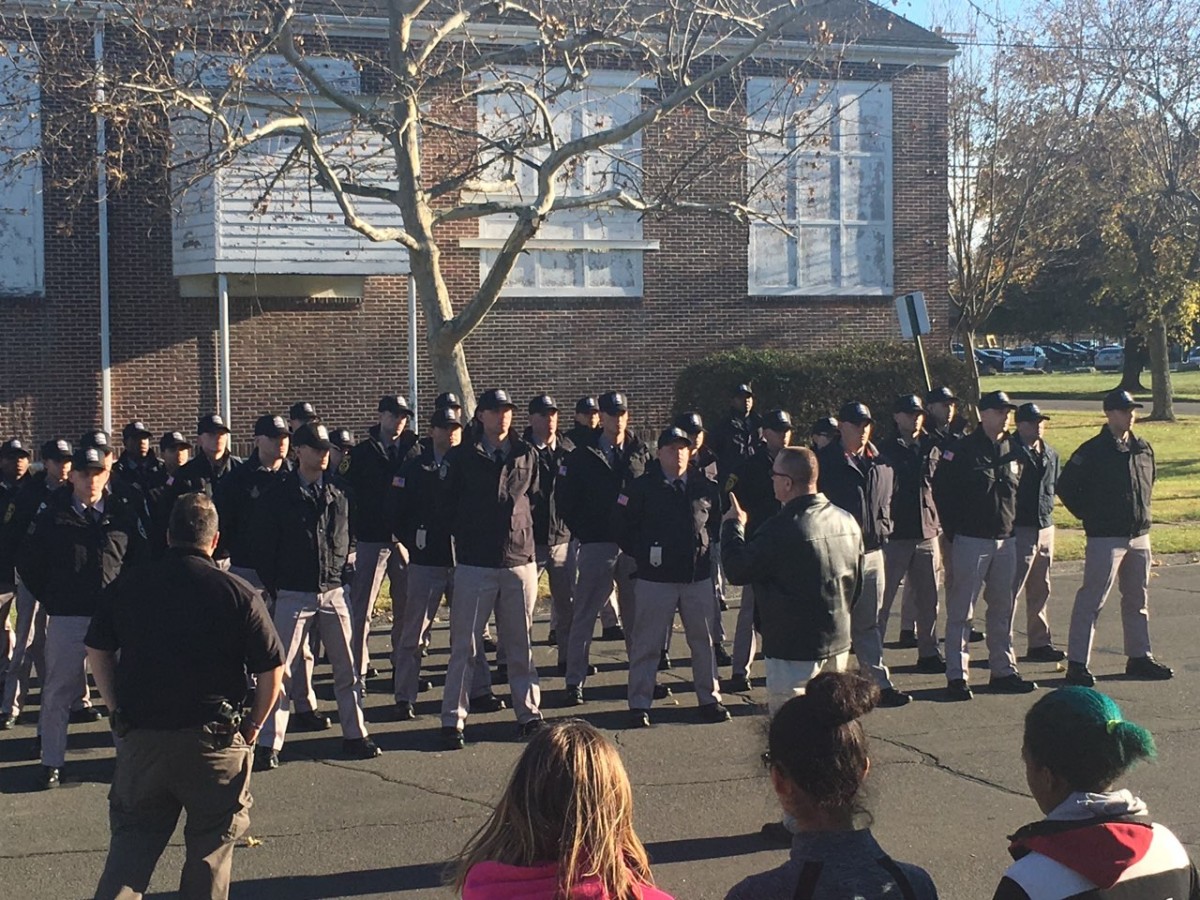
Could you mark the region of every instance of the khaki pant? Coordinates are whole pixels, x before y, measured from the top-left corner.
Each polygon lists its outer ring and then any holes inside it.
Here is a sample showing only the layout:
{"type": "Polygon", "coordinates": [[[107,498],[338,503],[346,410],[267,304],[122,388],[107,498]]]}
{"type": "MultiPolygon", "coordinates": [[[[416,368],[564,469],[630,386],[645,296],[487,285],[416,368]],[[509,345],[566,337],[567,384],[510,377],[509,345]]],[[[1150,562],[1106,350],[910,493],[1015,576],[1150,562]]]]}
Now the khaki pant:
{"type": "Polygon", "coordinates": [[[888,669],[883,662],[882,638],[879,623],[884,593],[884,565],[883,550],[867,551],[863,556],[863,578],[861,594],[851,609],[851,630],[855,653],[861,674],[875,682],[882,691],[893,687],[888,669]]]}
{"type": "MultiPolygon", "coordinates": [[[[317,707],[313,678],[315,665],[315,656],[312,649],[313,639],[302,644],[301,651],[293,662],[290,686],[290,699],[294,712],[314,712],[317,707]]],[[[272,608],[272,602],[265,594],[265,588],[256,570],[251,568],[231,565],[229,572],[245,580],[257,591],[268,607],[272,608]]]]}
{"type": "Polygon", "coordinates": [[[392,543],[357,541],[355,570],[349,593],[352,622],[352,646],[355,668],[360,678],[364,678],[369,664],[368,642],[373,612],[385,574],[389,579],[393,618],[403,618],[407,583],[404,564],[392,543]]]}
{"type": "Polygon", "coordinates": [[[391,635],[394,697],[396,702],[416,703],[420,676],[421,655],[430,627],[444,597],[452,601],[454,568],[410,564],[407,568],[406,604],[402,613],[394,613],[391,635]]]}
{"type": "Polygon", "coordinates": [[[939,655],[937,631],[938,601],[938,570],[940,563],[939,538],[924,539],[892,539],[884,548],[884,592],[879,619],[879,630],[881,638],[885,636],[893,604],[902,579],[905,587],[901,613],[902,628],[906,627],[904,606],[911,596],[914,617],[913,628],[917,636],[919,657],[929,657],[939,655]]]}
{"type": "Polygon", "coordinates": [[[1068,649],[1068,660],[1086,665],[1089,661],[1098,616],[1114,583],[1119,583],[1125,655],[1131,659],[1152,655],[1148,626],[1148,589],[1152,559],[1149,534],[1134,538],[1088,537],[1086,543],[1083,583],[1076,596],[1071,616],[1068,649]]]}
{"type": "Polygon", "coordinates": [[[44,766],[61,768],[65,760],[68,724],[71,710],[80,706],[79,699],[88,695],[85,664],[86,652],[84,641],[91,619],[86,616],[47,616],[45,650],[46,672],[43,679],[38,731],[41,741],[41,761],[44,766]]]}
{"type": "Polygon", "coordinates": [[[766,684],[768,695],[768,708],[771,715],[775,715],[786,702],[794,697],[803,695],[808,682],[827,667],[834,672],[846,671],[850,653],[844,652],[826,659],[801,661],[769,658],[765,659],[766,684]]]}
{"type": "Polygon", "coordinates": [[[1054,551],[1055,529],[1052,525],[1045,528],[1019,527],[1015,528],[1016,550],[1016,569],[1013,586],[1014,617],[1016,603],[1021,591],[1025,590],[1027,629],[1027,649],[1032,649],[1051,646],[1053,642],[1047,614],[1047,606],[1051,591],[1050,573],[1054,551]]]}
{"type": "Polygon", "coordinates": [[[671,629],[677,611],[682,619],[691,655],[693,681],[698,700],[701,706],[721,701],[711,626],[711,605],[713,601],[713,588],[711,579],[687,584],[659,583],[639,579],[636,584],[637,597],[635,617],[632,630],[629,670],[628,703],[632,710],[649,710],[652,705],[658,663],[664,639],[671,629]]]}
{"type": "MultiPolygon", "coordinates": [[[[558,623],[564,620],[570,622],[574,598],[574,581],[576,564],[574,547],[574,542],[569,541],[555,545],[537,545],[535,549],[536,566],[539,577],[542,571],[547,571],[551,598],[551,628],[557,629],[558,623]]],[[[564,634],[559,642],[560,654],[565,660],[566,636],[564,634]]]]}
{"type": "Polygon", "coordinates": [[[754,605],[752,584],[742,586],[739,611],[736,620],[734,641],[732,651],[732,676],[749,678],[752,664],[757,651],[758,639],[754,623],[754,605]]]}
{"type": "Polygon", "coordinates": [[[352,634],[350,616],[345,599],[345,588],[339,587],[325,593],[279,590],[275,602],[274,624],[286,651],[283,684],[274,712],[265,722],[259,740],[261,746],[268,746],[277,751],[283,746],[290,715],[290,700],[295,659],[308,639],[310,630],[314,627],[319,631],[333,671],[335,697],[343,739],[366,738],[367,732],[362,710],[362,681],[354,667],[350,643],[352,634]]]}
{"type": "Polygon", "coordinates": [[[960,535],[954,539],[948,569],[953,575],[946,602],[947,616],[945,647],[948,680],[969,680],[969,642],[975,603],[982,589],[986,606],[987,640],[990,672],[993,678],[1006,677],[1017,672],[1012,640],[1013,607],[1012,586],[1016,563],[1015,538],[991,540],[960,535]]]}
{"type": "Polygon", "coordinates": [[[0,676],[6,675],[13,653],[14,643],[14,634],[9,620],[11,611],[17,596],[17,589],[15,584],[7,583],[0,583],[0,626],[3,630],[0,636],[0,676]]]}
{"type": "Polygon", "coordinates": [[[480,640],[484,624],[495,609],[498,640],[505,648],[513,708],[519,724],[541,717],[539,679],[533,660],[531,634],[532,618],[537,596],[536,563],[529,563],[512,568],[491,568],[457,565],[454,575],[454,600],[450,613],[450,654],[442,707],[442,726],[461,729],[468,715],[470,698],[487,692],[473,693],[483,683],[490,687],[490,680],[480,640]]]}
{"type": "Polygon", "coordinates": [[[563,636],[568,636],[566,684],[570,686],[580,686],[584,684],[590,660],[590,651],[596,620],[615,587],[621,620],[626,627],[626,649],[629,653],[632,625],[635,620],[635,596],[632,575],[637,565],[633,559],[620,551],[617,543],[586,543],[581,545],[577,557],[578,570],[574,602],[570,621],[559,623],[560,642],[563,636]]]}
{"type": "MultiPolygon", "coordinates": [[[[4,697],[0,703],[0,716],[16,716],[20,715],[22,695],[28,690],[32,669],[36,666],[39,676],[45,680],[45,661],[44,654],[46,615],[33,595],[23,583],[18,582],[16,596],[16,619],[15,642],[5,681],[4,697]]],[[[86,693],[86,680],[83,687],[86,693]]]]}
{"type": "Polygon", "coordinates": [[[720,557],[720,543],[716,540],[711,547],[711,578],[713,598],[713,620],[712,631],[714,643],[725,643],[726,636],[721,611],[721,603],[725,599],[727,591],[727,585],[720,557]]]}
{"type": "Polygon", "coordinates": [[[136,900],[143,896],[156,865],[172,835],[181,812],[186,812],[184,832],[185,858],[178,895],[185,900],[223,900],[228,897],[234,845],[248,827],[252,800],[249,790],[252,754],[240,736],[234,736],[232,745],[221,749],[203,729],[164,731],[134,729],[121,740],[109,799],[111,836],[109,852],[95,895],[98,900],[136,900]]]}

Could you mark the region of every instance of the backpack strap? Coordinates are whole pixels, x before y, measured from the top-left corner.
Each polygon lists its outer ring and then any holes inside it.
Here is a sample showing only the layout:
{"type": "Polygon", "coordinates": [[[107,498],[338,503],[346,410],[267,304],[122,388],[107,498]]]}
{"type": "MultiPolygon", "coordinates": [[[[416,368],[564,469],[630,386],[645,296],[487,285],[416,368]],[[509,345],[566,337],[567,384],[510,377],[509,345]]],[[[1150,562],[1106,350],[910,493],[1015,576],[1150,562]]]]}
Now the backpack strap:
{"type": "Polygon", "coordinates": [[[818,861],[808,861],[803,865],[793,896],[793,900],[812,900],[822,869],[822,863],[818,861]]]}
{"type": "Polygon", "coordinates": [[[890,874],[899,889],[904,900],[917,900],[917,895],[909,879],[898,864],[890,857],[885,855],[877,860],[878,864],[890,874]]]}

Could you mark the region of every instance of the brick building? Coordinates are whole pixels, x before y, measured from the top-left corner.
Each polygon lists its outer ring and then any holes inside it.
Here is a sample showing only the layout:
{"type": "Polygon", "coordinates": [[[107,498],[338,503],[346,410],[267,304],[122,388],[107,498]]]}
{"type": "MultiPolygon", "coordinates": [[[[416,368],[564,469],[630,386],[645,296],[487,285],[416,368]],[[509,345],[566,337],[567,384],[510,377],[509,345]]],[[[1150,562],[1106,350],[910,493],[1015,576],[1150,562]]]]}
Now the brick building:
{"type": "MultiPolygon", "coordinates": [[[[897,336],[893,295],[923,289],[939,335],[947,329],[946,123],[947,71],[953,45],[888,11],[860,0],[839,0],[825,6],[842,11],[838,76],[828,93],[853,111],[850,125],[840,111],[831,119],[831,133],[802,176],[786,165],[783,173],[804,182],[781,190],[808,200],[780,209],[794,236],[771,227],[740,225],[710,213],[688,212],[624,221],[602,240],[588,242],[567,230],[541,232],[490,315],[465,343],[475,388],[502,385],[519,398],[547,389],[563,401],[614,387],[630,395],[636,422],[651,422],[669,411],[673,380],[683,364],[716,349],[741,345],[798,349],[897,336]]],[[[311,400],[328,422],[363,430],[382,391],[408,392],[407,268],[401,248],[358,247],[343,255],[364,259],[353,291],[283,267],[234,267],[229,284],[230,408],[236,437],[245,438],[257,413],[282,410],[297,399],[311,400]]],[[[102,417],[100,207],[54,187],[54,148],[46,146],[43,163],[6,177],[0,219],[0,432],[38,440],[61,434],[72,437],[102,417]]],[[[105,205],[107,225],[111,417],[116,426],[137,416],[157,431],[191,428],[199,411],[218,408],[219,309],[210,274],[183,266],[180,212],[166,201],[166,179],[114,186],[105,205]]],[[[469,220],[439,235],[451,296],[468,296],[479,285],[481,261],[494,246],[487,221],[469,220]]],[[[703,127],[679,129],[664,123],[639,137],[646,177],[710,139],[703,127]]],[[[422,420],[434,390],[424,348],[424,321],[418,318],[418,365],[422,420]]],[[[749,110],[755,90],[767,95],[786,62],[774,61],[744,81],[749,110]]],[[[52,85],[23,97],[10,90],[8,99],[53,108],[52,85]]],[[[37,147],[36,135],[0,135],[10,152],[37,147]]],[[[329,240],[346,240],[343,225],[328,224],[329,240]]],[[[355,40],[371,42],[370,28],[359,25],[355,40]]],[[[0,66],[18,66],[11,51],[0,66]]]]}

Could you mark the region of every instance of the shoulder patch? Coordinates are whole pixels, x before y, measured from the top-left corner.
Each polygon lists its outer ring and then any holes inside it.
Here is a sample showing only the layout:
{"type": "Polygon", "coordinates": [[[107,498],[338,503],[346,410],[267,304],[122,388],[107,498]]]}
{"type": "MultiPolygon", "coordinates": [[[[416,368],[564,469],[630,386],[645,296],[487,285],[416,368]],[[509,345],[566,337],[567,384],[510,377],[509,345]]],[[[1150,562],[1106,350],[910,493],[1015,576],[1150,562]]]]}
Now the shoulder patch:
{"type": "Polygon", "coordinates": [[[732,492],[738,483],[738,476],[735,474],[730,474],[727,479],[724,486],[724,490],[727,492],[732,492]]]}
{"type": "Polygon", "coordinates": [[[396,488],[403,488],[405,485],[405,478],[399,475],[395,475],[392,480],[392,486],[396,488]]]}
{"type": "Polygon", "coordinates": [[[564,462],[558,466],[558,475],[563,476],[567,476],[567,467],[564,462]]]}
{"type": "Polygon", "coordinates": [[[4,524],[9,524],[15,515],[15,503],[10,502],[6,509],[4,519],[4,524]]]}
{"type": "Polygon", "coordinates": [[[175,480],[174,475],[170,475],[167,479],[165,483],[168,487],[173,485],[175,480]]]}
{"type": "Polygon", "coordinates": [[[617,500],[617,504],[621,506],[627,506],[629,501],[629,497],[623,493],[618,496],[617,500]]]}
{"type": "Polygon", "coordinates": [[[941,453],[941,458],[947,461],[952,461],[954,458],[954,450],[946,450],[941,453]]]}
{"type": "Polygon", "coordinates": [[[337,469],[338,473],[344,476],[349,472],[351,465],[350,453],[345,453],[337,469]]]}

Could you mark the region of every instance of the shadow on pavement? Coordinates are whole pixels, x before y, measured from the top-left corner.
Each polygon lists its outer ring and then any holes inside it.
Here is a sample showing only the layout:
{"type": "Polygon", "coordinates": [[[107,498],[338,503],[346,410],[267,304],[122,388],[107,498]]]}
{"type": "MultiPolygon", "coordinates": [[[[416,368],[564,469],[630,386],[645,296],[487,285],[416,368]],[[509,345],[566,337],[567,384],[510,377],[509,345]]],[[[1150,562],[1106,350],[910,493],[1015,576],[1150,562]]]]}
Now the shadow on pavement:
{"type": "MultiPolygon", "coordinates": [[[[379,869],[320,875],[283,876],[235,881],[231,886],[229,895],[232,900],[320,900],[382,894],[393,895],[410,891],[435,889],[442,886],[446,863],[425,863],[379,869]]],[[[176,892],[146,894],[147,900],[163,900],[177,896],[176,892]]]]}

